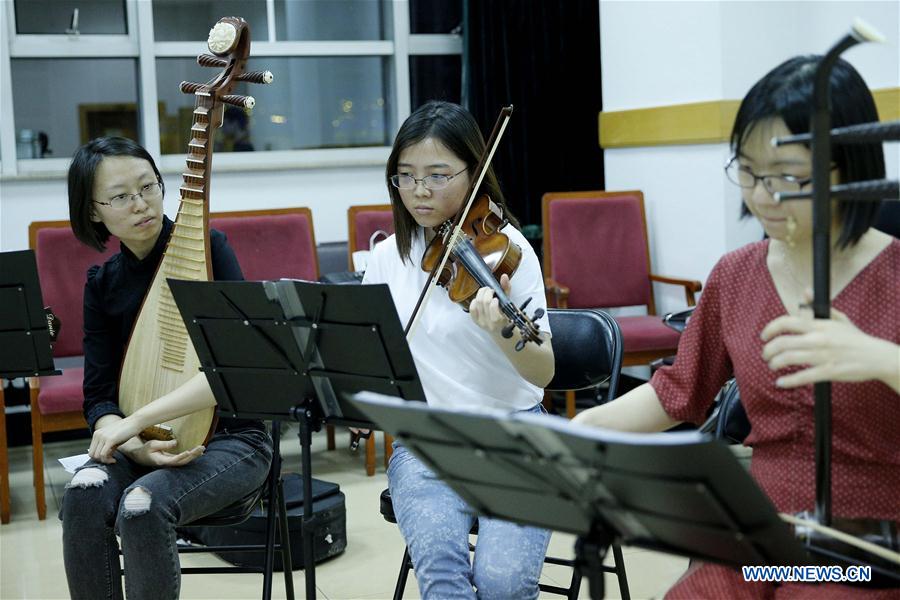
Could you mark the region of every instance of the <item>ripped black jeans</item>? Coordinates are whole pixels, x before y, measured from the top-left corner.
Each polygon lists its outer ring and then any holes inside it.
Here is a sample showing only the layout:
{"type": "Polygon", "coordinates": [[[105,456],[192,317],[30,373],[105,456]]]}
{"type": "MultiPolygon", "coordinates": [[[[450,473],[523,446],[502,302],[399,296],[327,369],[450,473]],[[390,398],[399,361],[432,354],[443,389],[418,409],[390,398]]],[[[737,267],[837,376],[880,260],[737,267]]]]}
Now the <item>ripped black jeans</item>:
{"type": "Polygon", "coordinates": [[[234,433],[218,432],[209,442],[203,455],[183,467],[153,469],[136,464],[119,452],[115,453],[116,463],[105,465],[91,460],[80,469],[67,488],[60,513],[63,529],[63,552],[68,586],[72,599],[101,598],[121,599],[123,595],[116,534],[120,535],[125,569],[125,590],[129,599],[176,599],[180,591],[180,566],[176,546],[176,527],[216,512],[259,488],[266,479],[272,457],[272,441],[265,431],[249,429],[234,433]]]}

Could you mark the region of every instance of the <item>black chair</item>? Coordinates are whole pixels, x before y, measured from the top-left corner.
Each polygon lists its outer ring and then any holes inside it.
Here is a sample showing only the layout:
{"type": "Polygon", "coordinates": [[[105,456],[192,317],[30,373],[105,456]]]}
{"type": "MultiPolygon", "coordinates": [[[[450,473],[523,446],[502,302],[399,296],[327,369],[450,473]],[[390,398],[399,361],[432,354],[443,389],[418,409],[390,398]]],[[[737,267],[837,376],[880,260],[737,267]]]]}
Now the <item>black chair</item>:
{"type": "MultiPolygon", "coordinates": [[[[718,394],[714,402],[714,408],[705,422],[699,427],[699,432],[708,433],[731,444],[741,444],[749,433],[751,427],[740,399],[740,394],[736,381],[733,377],[723,387],[718,394]]],[[[696,307],[692,307],[686,310],[675,313],[668,313],[663,318],[664,324],[677,331],[682,332],[685,328],[696,307]]],[[[652,371],[662,366],[674,364],[675,356],[671,356],[656,360],[651,365],[652,371]]],[[[694,429],[686,425],[684,429],[694,429]]]]}
{"type": "Polygon", "coordinates": [[[740,393],[736,381],[733,377],[725,384],[716,397],[713,411],[698,431],[709,434],[730,444],[741,444],[750,432],[751,425],[741,402],[740,393]]]}
{"type": "Polygon", "coordinates": [[[250,518],[265,496],[269,499],[266,514],[266,540],[264,544],[243,544],[210,546],[200,545],[178,545],[179,554],[197,553],[266,552],[265,561],[263,567],[182,567],[181,574],[252,573],[263,573],[263,583],[262,600],[271,599],[275,551],[280,551],[284,573],[287,600],[294,600],[293,579],[289,531],[281,472],[280,437],[280,422],[274,421],[270,431],[273,441],[273,458],[267,478],[262,486],[250,494],[215,513],[187,524],[184,528],[232,526],[240,524],[250,518]],[[275,531],[276,521],[279,527],[280,542],[276,543],[275,531]]]}
{"type": "MultiPolygon", "coordinates": [[[[622,336],[617,322],[605,312],[594,309],[549,309],[548,313],[552,334],[556,373],[546,389],[552,391],[578,390],[594,387],[608,381],[608,399],[613,400],[616,394],[623,354],[622,336]]],[[[578,598],[582,576],[573,559],[545,557],[544,563],[573,567],[573,575],[567,588],[540,583],[540,591],[565,596],[570,599],[578,598]]],[[[630,598],[621,547],[615,542],[612,546],[615,566],[603,567],[603,571],[616,574],[622,598],[626,600],[630,598]]],[[[414,569],[407,547],[403,557],[393,597],[396,600],[402,599],[410,570],[414,569]]],[[[380,500],[380,512],[386,521],[396,523],[390,492],[388,488],[382,492],[380,500]]],[[[477,534],[477,519],[470,533],[477,534]]]]}

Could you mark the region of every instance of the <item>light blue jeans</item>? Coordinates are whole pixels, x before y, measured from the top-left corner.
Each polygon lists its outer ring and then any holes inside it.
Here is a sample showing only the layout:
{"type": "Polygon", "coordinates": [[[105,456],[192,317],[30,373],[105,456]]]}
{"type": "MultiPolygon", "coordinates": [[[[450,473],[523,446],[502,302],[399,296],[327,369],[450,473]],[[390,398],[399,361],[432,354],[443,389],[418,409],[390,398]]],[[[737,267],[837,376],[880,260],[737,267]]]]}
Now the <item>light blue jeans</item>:
{"type": "MultiPolygon", "coordinates": [[[[422,598],[512,599],[521,600],[537,598],[539,593],[538,583],[551,531],[473,515],[473,510],[451,489],[402,445],[396,443],[387,473],[394,511],[401,533],[407,543],[422,598]],[[471,563],[468,545],[469,533],[477,517],[479,527],[475,553],[471,563]]],[[[531,411],[541,412],[540,405],[531,411]]]]}

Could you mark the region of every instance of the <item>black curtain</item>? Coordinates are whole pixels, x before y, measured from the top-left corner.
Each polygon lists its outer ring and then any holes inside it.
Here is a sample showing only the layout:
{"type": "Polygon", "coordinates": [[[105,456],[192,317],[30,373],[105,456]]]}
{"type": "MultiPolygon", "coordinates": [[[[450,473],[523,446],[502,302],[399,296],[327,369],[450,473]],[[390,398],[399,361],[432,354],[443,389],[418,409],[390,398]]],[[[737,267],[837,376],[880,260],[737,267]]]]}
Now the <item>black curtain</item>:
{"type": "Polygon", "coordinates": [[[599,146],[597,120],[601,105],[601,77],[599,29],[599,3],[595,0],[463,0],[463,102],[480,124],[485,135],[489,135],[501,107],[508,104],[515,105],[512,118],[493,162],[510,209],[524,224],[541,224],[541,197],[545,192],[602,189],[604,184],[602,151],[599,146]]]}

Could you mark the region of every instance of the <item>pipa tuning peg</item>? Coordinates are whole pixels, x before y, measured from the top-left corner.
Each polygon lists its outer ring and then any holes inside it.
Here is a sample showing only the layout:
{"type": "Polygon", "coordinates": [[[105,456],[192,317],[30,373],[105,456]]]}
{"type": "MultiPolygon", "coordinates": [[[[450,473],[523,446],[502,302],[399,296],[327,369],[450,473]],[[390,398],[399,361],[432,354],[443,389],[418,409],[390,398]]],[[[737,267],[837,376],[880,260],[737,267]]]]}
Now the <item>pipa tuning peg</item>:
{"type": "Polygon", "coordinates": [[[255,100],[252,96],[234,95],[226,95],[221,98],[221,102],[233,105],[249,109],[252,109],[255,105],[255,100]]]}
{"type": "Polygon", "coordinates": [[[197,56],[197,63],[201,66],[208,67],[223,68],[228,65],[228,61],[224,59],[212,55],[206,54],[202,54],[197,56]]]}
{"type": "Polygon", "coordinates": [[[201,84],[184,81],[180,83],[180,88],[182,92],[188,94],[192,94],[206,87],[202,84],[201,84]]]}
{"type": "Polygon", "coordinates": [[[235,78],[238,81],[243,81],[251,83],[264,84],[272,83],[274,77],[272,73],[266,70],[267,71],[256,71],[243,73],[235,78]]]}

